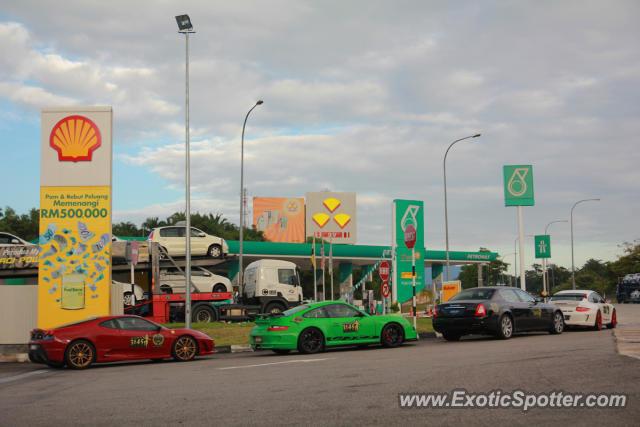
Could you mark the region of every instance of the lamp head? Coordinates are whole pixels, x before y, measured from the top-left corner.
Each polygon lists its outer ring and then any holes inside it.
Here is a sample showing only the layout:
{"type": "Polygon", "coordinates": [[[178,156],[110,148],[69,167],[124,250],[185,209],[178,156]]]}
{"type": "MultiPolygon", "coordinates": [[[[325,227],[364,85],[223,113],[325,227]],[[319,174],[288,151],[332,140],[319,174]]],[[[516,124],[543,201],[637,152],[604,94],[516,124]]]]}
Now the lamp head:
{"type": "Polygon", "coordinates": [[[472,138],[480,137],[482,135],[479,133],[474,135],[473,134],[472,138]]]}
{"type": "Polygon", "coordinates": [[[260,105],[263,104],[263,100],[261,99],[257,101],[256,104],[256,105],[260,105]]]}
{"type": "Polygon", "coordinates": [[[184,31],[193,29],[189,16],[185,14],[186,15],[180,15],[175,17],[177,23],[179,28],[179,31],[184,31]]]}

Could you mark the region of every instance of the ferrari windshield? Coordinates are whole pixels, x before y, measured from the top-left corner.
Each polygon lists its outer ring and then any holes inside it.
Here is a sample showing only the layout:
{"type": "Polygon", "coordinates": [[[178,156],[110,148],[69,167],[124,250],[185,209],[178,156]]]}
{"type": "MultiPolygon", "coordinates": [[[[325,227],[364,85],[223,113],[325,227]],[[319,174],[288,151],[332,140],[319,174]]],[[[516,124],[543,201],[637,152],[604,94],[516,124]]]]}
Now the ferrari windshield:
{"type": "Polygon", "coordinates": [[[491,299],[496,290],[493,289],[473,288],[471,289],[466,289],[449,299],[449,301],[474,300],[487,300],[491,299]]]}
{"type": "Polygon", "coordinates": [[[585,299],[586,295],[584,294],[575,294],[571,293],[571,294],[567,293],[569,294],[558,294],[554,295],[551,297],[551,301],[557,301],[561,300],[570,301],[580,301],[584,299],[585,299]]]}

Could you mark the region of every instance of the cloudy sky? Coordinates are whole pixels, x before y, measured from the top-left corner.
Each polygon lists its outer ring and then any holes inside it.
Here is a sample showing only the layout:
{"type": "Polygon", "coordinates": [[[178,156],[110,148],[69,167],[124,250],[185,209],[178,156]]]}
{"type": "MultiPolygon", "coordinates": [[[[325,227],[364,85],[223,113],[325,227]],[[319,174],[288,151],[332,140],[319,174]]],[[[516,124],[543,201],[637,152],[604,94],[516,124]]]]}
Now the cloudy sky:
{"type": "MultiPolygon", "coordinates": [[[[445,249],[442,157],[451,141],[480,132],[482,137],[455,145],[447,157],[447,183],[451,250],[475,250],[484,246],[503,255],[512,264],[517,228],[516,208],[505,208],[501,167],[506,164],[533,164],[536,206],[524,208],[525,234],[542,234],[548,222],[569,218],[571,207],[577,200],[600,197],[602,201],[582,203],[574,211],[575,263],[580,267],[588,257],[609,261],[621,254],[620,243],[640,238],[635,212],[640,212],[638,136],[640,132],[640,55],[638,50],[640,5],[637,1],[288,1],[26,1],[4,2],[0,12],[0,124],[4,182],[0,195],[0,204],[24,212],[39,204],[40,113],[43,106],[108,105],[114,109],[114,221],[140,222],[150,216],[164,217],[184,208],[184,149],[185,39],[177,32],[174,15],[189,13],[197,33],[190,38],[192,210],[217,213],[238,222],[240,138],[244,116],[259,98],[265,101],[250,114],[245,139],[245,183],[250,196],[304,197],[306,191],[353,191],[357,192],[358,239],[361,244],[390,244],[391,202],[396,198],[425,200],[425,239],[428,249],[445,249]]],[[[570,228],[568,222],[551,225],[553,262],[571,266],[570,228]]],[[[526,264],[533,263],[533,238],[526,237],[526,264]]]]}

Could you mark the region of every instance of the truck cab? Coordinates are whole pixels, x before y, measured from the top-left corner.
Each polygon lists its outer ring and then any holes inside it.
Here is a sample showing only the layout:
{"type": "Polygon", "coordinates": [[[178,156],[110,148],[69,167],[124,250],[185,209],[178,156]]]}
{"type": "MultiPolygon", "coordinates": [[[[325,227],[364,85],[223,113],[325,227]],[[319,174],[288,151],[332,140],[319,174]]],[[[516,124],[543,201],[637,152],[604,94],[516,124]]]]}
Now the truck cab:
{"type": "Polygon", "coordinates": [[[266,259],[253,262],[245,269],[243,284],[243,302],[250,304],[260,304],[263,308],[263,312],[275,313],[283,311],[290,307],[300,304],[303,299],[299,268],[292,262],[277,260],[266,259]]]}

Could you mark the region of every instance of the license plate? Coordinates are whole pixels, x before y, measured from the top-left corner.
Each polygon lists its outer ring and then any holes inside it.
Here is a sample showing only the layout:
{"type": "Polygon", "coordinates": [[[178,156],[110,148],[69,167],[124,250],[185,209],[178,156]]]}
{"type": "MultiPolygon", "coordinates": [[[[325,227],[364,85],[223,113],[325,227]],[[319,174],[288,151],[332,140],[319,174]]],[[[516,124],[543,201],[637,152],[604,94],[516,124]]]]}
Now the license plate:
{"type": "Polygon", "coordinates": [[[263,337],[259,336],[255,336],[257,337],[254,337],[254,342],[257,343],[262,343],[263,341],[263,337]]]}
{"type": "Polygon", "coordinates": [[[31,344],[30,346],[30,350],[36,350],[38,349],[38,345],[34,344],[31,344]]]}

